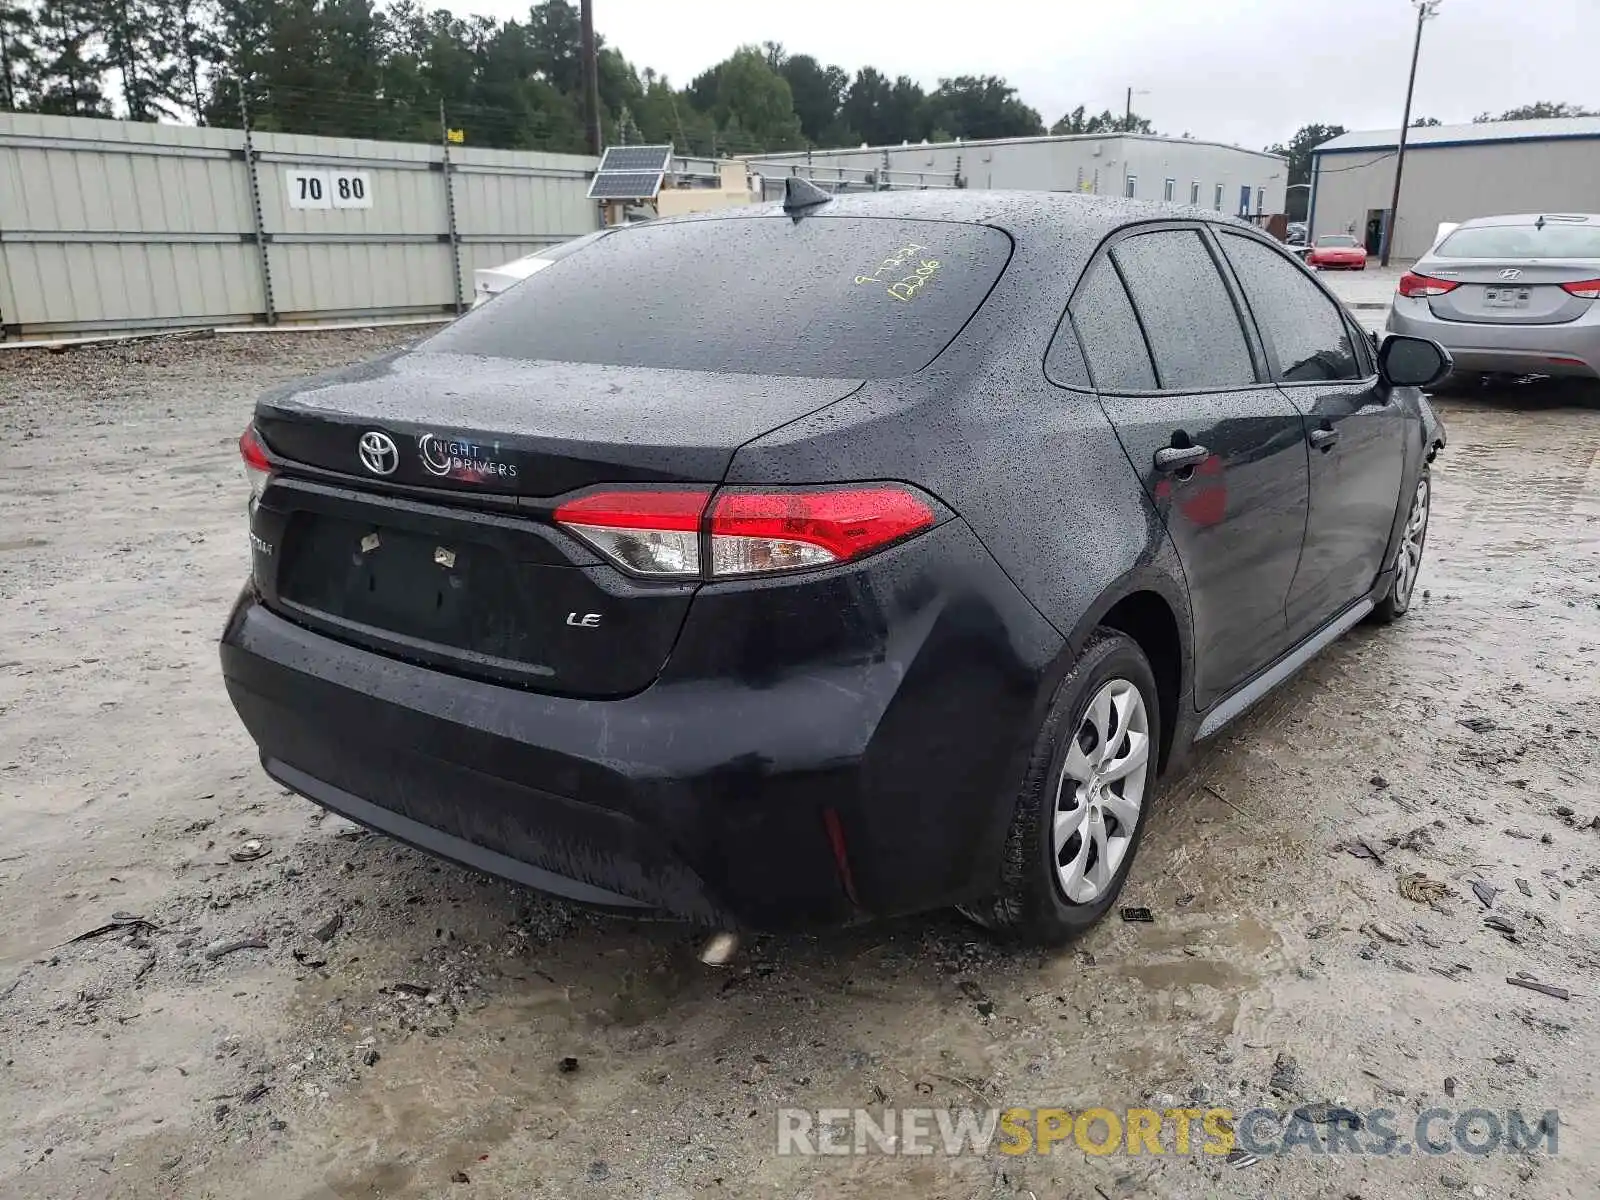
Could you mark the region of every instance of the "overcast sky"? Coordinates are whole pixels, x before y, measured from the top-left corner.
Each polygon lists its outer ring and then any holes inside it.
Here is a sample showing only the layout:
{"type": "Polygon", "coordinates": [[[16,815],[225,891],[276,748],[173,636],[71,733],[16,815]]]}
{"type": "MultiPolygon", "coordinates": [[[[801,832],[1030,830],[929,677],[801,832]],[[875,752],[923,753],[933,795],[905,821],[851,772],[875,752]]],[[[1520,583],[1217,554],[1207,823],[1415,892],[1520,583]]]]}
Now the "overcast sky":
{"type": "MultiPolygon", "coordinates": [[[[1149,92],[1135,97],[1135,109],[1150,117],[1159,131],[1259,147],[1288,138],[1301,124],[1319,121],[1361,130],[1398,126],[1415,23],[1409,0],[968,0],[960,4],[935,0],[594,0],[597,29],[640,70],[651,65],[679,86],[741,44],[771,40],[852,71],[870,63],[892,76],[906,73],[931,90],[941,76],[994,74],[1005,77],[1049,125],[1072,106],[1120,109],[1128,86],[1149,92]]],[[[1446,0],[1425,31],[1414,113],[1453,123],[1542,99],[1600,108],[1600,74],[1594,70],[1594,50],[1600,43],[1600,0],[1446,0]]],[[[521,19],[529,7],[521,0],[443,0],[455,12],[521,19]]]]}

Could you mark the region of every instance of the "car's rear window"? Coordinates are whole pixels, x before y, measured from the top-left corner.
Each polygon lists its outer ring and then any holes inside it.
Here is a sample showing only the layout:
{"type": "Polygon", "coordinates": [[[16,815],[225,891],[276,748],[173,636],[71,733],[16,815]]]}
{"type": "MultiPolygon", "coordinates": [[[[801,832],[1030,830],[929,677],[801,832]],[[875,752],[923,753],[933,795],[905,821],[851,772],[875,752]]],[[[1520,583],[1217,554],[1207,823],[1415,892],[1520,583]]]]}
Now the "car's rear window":
{"type": "Polygon", "coordinates": [[[735,218],[642,225],[608,235],[535,275],[431,339],[426,349],[461,354],[678,369],[834,378],[884,379],[915,373],[940,354],[980,306],[1009,260],[1011,239],[996,229],[967,223],[814,216],[735,218]]]}
{"type": "Polygon", "coordinates": [[[1326,235],[1317,239],[1317,246],[1322,247],[1334,247],[1347,248],[1356,246],[1355,238],[1345,235],[1326,235]]]}
{"type": "Polygon", "coordinates": [[[1485,226],[1458,228],[1433,253],[1439,256],[1457,258],[1600,258],[1600,224],[1577,225],[1546,221],[1541,228],[1538,224],[1485,226]]]}

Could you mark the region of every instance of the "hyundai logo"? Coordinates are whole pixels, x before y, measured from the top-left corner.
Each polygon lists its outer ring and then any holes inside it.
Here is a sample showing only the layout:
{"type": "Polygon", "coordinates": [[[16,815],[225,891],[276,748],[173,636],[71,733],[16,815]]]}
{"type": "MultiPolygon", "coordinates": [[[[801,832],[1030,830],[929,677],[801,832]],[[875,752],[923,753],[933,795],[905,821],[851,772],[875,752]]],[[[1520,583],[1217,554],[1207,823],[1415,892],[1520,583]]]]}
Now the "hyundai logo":
{"type": "Polygon", "coordinates": [[[1500,278],[1507,280],[1513,280],[1519,278],[1522,273],[1520,269],[1514,268],[1511,268],[1500,271],[1500,278]]]}
{"type": "Polygon", "coordinates": [[[359,456],[364,466],[373,473],[382,476],[391,475],[397,468],[399,459],[397,445],[389,435],[378,431],[368,431],[361,436],[358,445],[359,456]]]}

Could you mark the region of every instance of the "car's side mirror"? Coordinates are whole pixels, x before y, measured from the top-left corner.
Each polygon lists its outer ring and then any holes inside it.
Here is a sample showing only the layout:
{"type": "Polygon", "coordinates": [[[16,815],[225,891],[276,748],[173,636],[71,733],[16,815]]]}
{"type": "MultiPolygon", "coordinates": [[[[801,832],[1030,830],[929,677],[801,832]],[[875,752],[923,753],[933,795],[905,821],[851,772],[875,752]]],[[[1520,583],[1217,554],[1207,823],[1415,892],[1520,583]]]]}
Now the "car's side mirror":
{"type": "Polygon", "coordinates": [[[1392,386],[1429,387],[1443,380],[1453,370],[1453,360],[1445,348],[1429,339],[1404,335],[1391,334],[1384,339],[1378,351],[1378,366],[1382,378],[1392,386]]]}

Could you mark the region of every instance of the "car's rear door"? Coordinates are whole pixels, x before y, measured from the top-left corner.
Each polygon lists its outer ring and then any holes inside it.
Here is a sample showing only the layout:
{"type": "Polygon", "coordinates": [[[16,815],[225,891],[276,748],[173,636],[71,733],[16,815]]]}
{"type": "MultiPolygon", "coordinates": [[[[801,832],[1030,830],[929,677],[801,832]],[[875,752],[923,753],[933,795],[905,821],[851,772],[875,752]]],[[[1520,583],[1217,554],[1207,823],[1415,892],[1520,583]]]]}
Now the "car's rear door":
{"type": "Polygon", "coordinates": [[[1301,413],[1310,459],[1310,509],[1304,546],[1286,606],[1290,634],[1298,639],[1368,592],[1383,564],[1395,521],[1406,457],[1407,416],[1378,376],[1369,346],[1334,300],[1292,260],[1266,242],[1243,233],[1221,230],[1215,233],[1250,308],[1278,385],[1301,413]]]}
{"type": "Polygon", "coordinates": [[[1099,398],[1135,470],[1165,523],[1184,568],[1193,612],[1196,704],[1204,709],[1278,655],[1288,644],[1284,605],[1299,555],[1307,513],[1307,460],[1299,414],[1279,389],[1261,377],[1265,366],[1246,329],[1239,306],[1200,227],[1184,225],[1139,228],[1118,239],[1088,268],[1069,309],[1099,398]]]}

